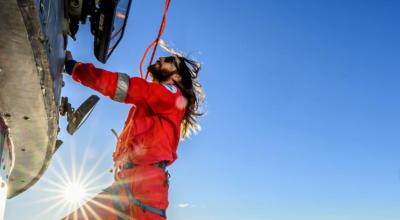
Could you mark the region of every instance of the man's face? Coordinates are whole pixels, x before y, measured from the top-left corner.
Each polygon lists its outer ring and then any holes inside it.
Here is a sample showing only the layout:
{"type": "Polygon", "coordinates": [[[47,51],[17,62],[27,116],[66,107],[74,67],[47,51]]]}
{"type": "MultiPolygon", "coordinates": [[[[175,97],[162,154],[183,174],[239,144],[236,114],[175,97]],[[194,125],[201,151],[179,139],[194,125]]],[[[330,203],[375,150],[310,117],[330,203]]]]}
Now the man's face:
{"type": "Polygon", "coordinates": [[[167,81],[175,74],[177,74],[177,68],[175,60],[177,58],[170,56],[172,57],[161,57],[153,64],[148,67],[148,71],[149,71],[154,81],[163,82],[167,81]]]}

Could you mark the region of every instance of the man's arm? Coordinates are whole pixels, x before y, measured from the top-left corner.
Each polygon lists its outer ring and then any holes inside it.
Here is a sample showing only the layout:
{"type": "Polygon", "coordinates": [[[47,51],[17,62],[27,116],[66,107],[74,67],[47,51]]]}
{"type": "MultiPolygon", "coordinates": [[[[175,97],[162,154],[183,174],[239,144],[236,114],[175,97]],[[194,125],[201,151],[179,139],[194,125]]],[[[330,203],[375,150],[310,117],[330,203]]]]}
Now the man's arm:
{"type": "Polygon", "coordinates": [[[148,83],[144,80],[136,77],[130,78],[127,74],[123,73],[113,72],[97,68],[93,64],[81,63],[77,62],[73,60],[71,55],[67,53],[67,60],[65,64],[65,67],[67,74],[71,75],[74,80],[80,83],[97,91],[106,96],[107,96],[116,101],[127,103],[133,103],[140,100],[144,99],[147,93],[148,83]]]}

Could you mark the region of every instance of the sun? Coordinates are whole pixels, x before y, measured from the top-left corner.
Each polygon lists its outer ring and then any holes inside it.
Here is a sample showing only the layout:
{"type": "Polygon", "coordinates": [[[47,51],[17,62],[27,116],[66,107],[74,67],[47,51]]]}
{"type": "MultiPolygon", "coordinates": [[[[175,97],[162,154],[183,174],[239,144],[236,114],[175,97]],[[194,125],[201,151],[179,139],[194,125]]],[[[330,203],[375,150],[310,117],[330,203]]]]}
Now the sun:
{"type": "Polygon", "coordinates": [[[92,151],[86,148],[84,152],[75,153],[75,147],[71,147],[70,159],[68,161],[64,161],[60,155],[55,155],[53,159],[54,163],[50,166],[48,170],[51,175],[48,177],[42,177],[42,185],[36,189],[46,194],[43,197],[33,202],[36,203],[42,203],[44,208],[41,209],[33,219],[35,220],[48,219],[49,216],[55,216],[59,219],[69,213],[74,212],[78,207],[83,207],[83,212],[95,212],[85,204],[92,198],[107,187],[112,177],[108,167],[106,168],[99,168],[100,163],[102,163],[105,158],[107,152],[105,151],[101,155],[94,158],[90,157],[92,151]]]}
{"type": "Polygon", "coordinates": [[[82,204],[86,199],[88,195],[87,191],[83,185],[77,182],[73,183],[71,183],[67,185],[63,193],[64,199],[69,203],[72,205],[82,204]]]}

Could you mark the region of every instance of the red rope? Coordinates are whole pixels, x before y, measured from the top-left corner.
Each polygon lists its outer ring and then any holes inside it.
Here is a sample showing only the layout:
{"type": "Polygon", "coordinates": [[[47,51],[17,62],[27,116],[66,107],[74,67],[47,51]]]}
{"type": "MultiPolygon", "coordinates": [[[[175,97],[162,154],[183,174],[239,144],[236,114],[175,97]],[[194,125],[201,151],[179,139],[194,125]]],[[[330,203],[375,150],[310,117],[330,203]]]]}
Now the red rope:
{"type": "MultiPolygon", "coordinates": [[[[140,77],[143,78],[142,68],[143,64],[144,61],[148,52],[155,43],[155,39],[146,49],[141,59],[140,64],[140,69],[139,67],[140,73],[140,77]]],[[[147,78],[147,72],[146,74],[146,80],[147,78]]]]}
{"type": "MultiPolygon", "coordinates": [[[[143,77],[142,67],[144,61],[147,56],[148,51],[153,47],[153,49],[149,64],[150,65],[152,64],[157,47],[158,47],[159,41],[164,31],[166,24],[166,17],[170,2],[170,0],[166,0],[164,8],[164,12],[162,20],[158,34],[157,38],[153,41],[150,44],[146,49],[141,59],[140,64],[140,75],[142,79],[143,77]]],[[[147,79],[149,73],[147,72],[144,79],[147,79]]]]}

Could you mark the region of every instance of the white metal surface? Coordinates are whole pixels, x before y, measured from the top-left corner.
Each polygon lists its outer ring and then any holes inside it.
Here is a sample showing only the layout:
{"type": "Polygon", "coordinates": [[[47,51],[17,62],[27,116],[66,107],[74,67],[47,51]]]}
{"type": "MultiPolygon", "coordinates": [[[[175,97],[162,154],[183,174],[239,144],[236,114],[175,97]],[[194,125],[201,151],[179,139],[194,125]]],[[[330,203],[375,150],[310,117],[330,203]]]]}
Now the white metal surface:
{"type": "Polygon", "coordinates": [[[11,172],[14,166],[14,149],[13,145],[12,140],[9,134],[9,130],[0,114],[0,156],[1,154],[0,163],[0,220],[3,220],[4,216],[5,207],[7,198],[8,182],[11,172]]]}

